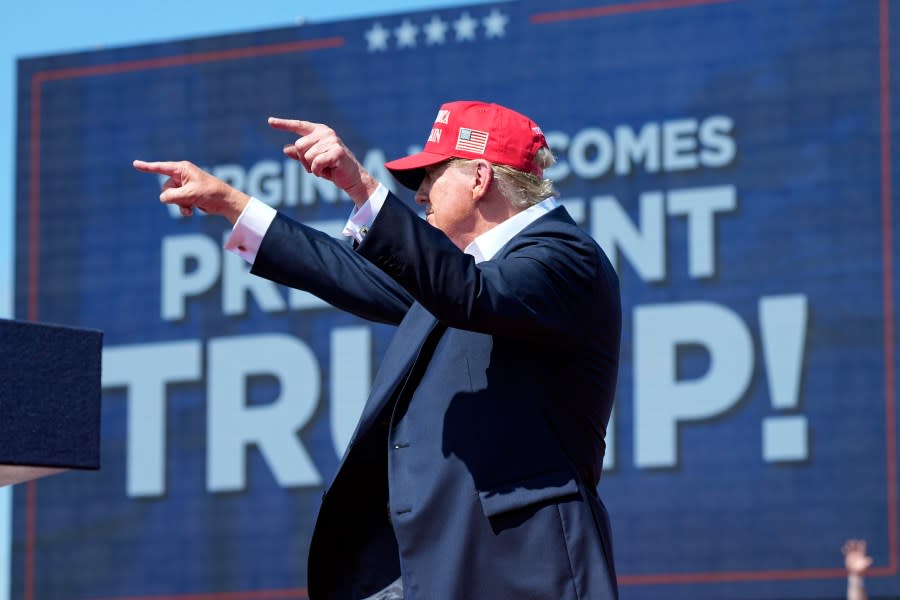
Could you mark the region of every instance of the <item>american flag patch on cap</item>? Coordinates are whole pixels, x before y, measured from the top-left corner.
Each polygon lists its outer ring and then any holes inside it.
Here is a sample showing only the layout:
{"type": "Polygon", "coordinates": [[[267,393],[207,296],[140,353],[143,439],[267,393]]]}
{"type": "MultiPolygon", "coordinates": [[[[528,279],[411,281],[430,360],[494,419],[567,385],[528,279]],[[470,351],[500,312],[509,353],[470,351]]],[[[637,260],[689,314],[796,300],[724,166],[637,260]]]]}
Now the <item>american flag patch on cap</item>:
{"type": "Polygon", "coordinates": [[[480,154],[485,152],[489,134],[487,132],[465,128],[460,128],[455,149],[480,154]]]}

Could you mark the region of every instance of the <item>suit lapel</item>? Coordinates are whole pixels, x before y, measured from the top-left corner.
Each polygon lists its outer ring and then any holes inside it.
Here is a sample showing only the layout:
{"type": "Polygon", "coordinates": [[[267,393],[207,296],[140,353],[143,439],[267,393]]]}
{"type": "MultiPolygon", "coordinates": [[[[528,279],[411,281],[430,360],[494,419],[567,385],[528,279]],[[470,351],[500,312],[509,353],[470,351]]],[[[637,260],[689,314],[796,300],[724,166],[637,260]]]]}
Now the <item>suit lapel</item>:
{"type": "Polygon", "coordinates": [[[433,329],[437,326],[438,322],[428,311],[418,303],[414,303],[399,326],[377,372],[372,389],[349,447],[353,445],[357,438],[371,427],[389,401],[395,397],[411,369],[424,343],[433,329]]]}

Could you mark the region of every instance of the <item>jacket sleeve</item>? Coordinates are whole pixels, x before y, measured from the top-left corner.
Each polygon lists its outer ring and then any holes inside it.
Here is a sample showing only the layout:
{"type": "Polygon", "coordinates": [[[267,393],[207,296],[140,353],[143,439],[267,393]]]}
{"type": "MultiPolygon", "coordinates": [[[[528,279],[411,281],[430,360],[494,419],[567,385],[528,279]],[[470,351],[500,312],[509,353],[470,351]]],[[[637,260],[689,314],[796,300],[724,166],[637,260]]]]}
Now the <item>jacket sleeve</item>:
{"type": "Polygon", "coordinates": [[[398,283],[353,251],[349,242],[345,243],[315,229],[293,220],[279,213],[265,234],[251,272],[262,277],[290,287],[307,291],[336,307],[368,320],[397,325],[402,319],[414,300],[398,283]]]}
{"type": "Polygon", "coordinates": [[[583,337],[590,328],[588,321],[598,315],[619,314],[618,278],[599,246],[570,220],[554,220],[543,217],[515,236],[494,259],[476,264],[472,257],[463,253],[439,230],[426,223],[394,196],[390,195],[357,251],[387,273],[430,312],[451,327],[518,338],[544,338],[548,336],[583,337]]]}

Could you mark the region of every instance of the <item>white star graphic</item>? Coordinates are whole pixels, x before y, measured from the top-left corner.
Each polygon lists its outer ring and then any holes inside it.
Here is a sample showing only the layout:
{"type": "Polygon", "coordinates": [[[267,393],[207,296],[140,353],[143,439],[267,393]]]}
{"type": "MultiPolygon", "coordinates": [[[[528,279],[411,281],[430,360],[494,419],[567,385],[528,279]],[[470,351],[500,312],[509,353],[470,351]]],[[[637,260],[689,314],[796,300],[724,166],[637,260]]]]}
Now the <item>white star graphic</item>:
{"type": "Polygon", "coordinates": [[[445,42],[446,31],[448,26],[445,22],[435,15],[423,27],[426,37],[426,41],[428,45],[441,44],[445,42]]]}
{"type": "Polygon", "coordinates": [[[409,19],[404,19],[400,27],[394,29],[394,33],[397,40],[397,48],[410,47],[415,47],[417,34],[418,34],[419,28],[411,23],[409,19]]]}
{"type": "Polygon", "coordinates": [[[495,8],[487,17],[482,20],[483,25],[484,25],[487,38],[498,37],[503,37],[505,34],[505,29],[509,19],[508,17],[501,13],[495,8]]]}
{"type": "Polygon", "coordinates": [[[459,19],[454,22],[453,26],[456,32],[456,41],[475,40],[475,32],[478,22],[469,15],[468,12],[464,12],[459,19]]]}
{"type": "Polygon", "coordinates": [[[370,30],[366,31],[365,36],[368,43],[368,49],[370,52],[377,51],[383,51],[387,49],[387,42],[390,36],[389,31],[382,26],[379,22],[376,22],[370,30]]]}

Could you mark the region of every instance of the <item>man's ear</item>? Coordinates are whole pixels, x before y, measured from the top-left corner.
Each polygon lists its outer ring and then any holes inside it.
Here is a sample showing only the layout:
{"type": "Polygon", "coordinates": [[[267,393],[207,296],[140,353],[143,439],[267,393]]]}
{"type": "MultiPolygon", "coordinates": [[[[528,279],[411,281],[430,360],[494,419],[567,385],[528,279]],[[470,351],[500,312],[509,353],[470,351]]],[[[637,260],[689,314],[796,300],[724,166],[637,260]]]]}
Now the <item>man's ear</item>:
{"type": "Polygon", "coordinates": [[[480,200],[486,195],[492,184],[494,174],[491,165],[487,160],[480,159],[473,161],[474,170],[473,174],[474,180],[474,184],[472,190],[473,198],[476,202],[480,200]]]}

